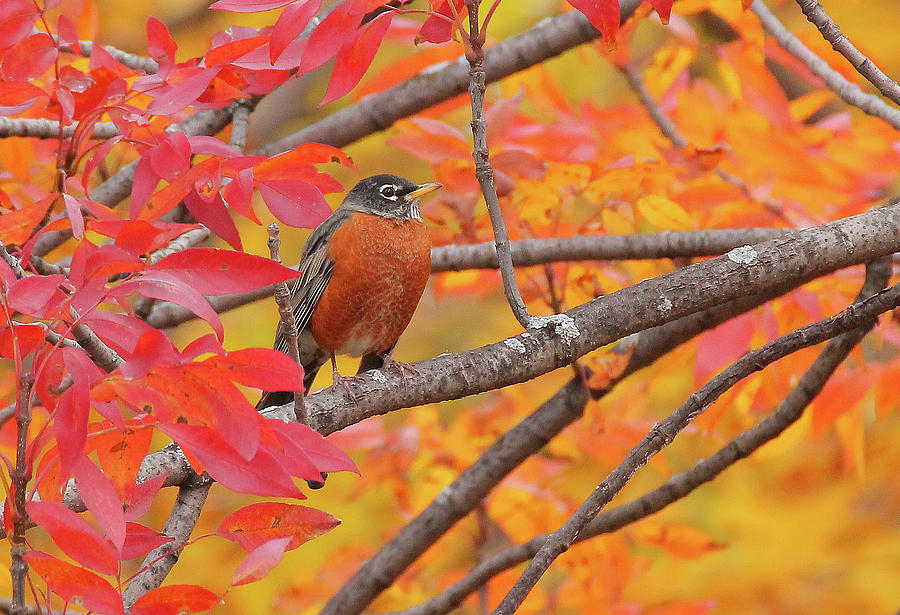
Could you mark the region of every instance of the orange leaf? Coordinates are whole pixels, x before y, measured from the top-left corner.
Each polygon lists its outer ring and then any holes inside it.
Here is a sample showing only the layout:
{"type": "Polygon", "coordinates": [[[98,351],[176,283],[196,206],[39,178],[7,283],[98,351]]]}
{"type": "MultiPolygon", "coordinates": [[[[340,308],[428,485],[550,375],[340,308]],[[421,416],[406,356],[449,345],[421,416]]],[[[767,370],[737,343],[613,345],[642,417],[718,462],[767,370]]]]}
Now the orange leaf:
{"type": "Polygon", "coordinates": [[[28,563],[44,580],[52,591],[68,602],[77,601],[86,608],[101,615],[119,615],[123,613],[123,606],[121,597],[111,584],[97,574],[55,558],[46,553],[38,551],[31,551],[24,557],[28,563]]]}
{"type": "Polygon", "coordinates": [[[669,525],[644,527],[639,533],[641,538],[647,542],[664,548],[674,556],[685,559],[692,559],[723,548],[725,544],[714,540],[705,533],[690,525],[677,523],[669,525]]]}
{"type": "Polygon", "coordinates": [[[3,213],[0,217],[0,241],[7,245],[20,245],[25,243],[32,235],[36,227],[43,219],[58,195],[54,193],[31,205],[18,210],[3,213]]]}
{"type": "Polygon", "coordinates": [[[340,524],[340,520],[320,510],[302,506],[273,502],[263,502],[244,507],[223,520],[217,531],[218,535],[237,542],[247,551],[252,551],[275,538],[293,537],[285,550],[291,550],[309,540],[327,532],[340,524]]]}
{"type": "Polygon", "coordinates": [[[220,596],[205,588],[194,585],[170,585],[157,588],[138,599],[131,610],[131,615],[180,615],[184,613],[194,613],[206,611],[215,606],[220,600],[220,596]]]}

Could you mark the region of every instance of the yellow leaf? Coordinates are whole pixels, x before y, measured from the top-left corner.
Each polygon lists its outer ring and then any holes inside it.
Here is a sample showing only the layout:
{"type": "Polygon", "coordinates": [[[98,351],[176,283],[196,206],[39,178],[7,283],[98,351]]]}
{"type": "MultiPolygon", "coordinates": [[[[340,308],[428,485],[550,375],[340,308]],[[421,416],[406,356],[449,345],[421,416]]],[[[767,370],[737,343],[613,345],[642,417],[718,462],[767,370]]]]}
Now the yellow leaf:
{"type": "Polygon", "coordinates": [[[797,122],[801,122],[806,120],[834,98],[834,94],[829,91],[814,91],[799,97],[791,101],[789,105],[789,112],[792,119],[797,122]]]}
{"type": "Polygon", "coordinates": [[[621,213],[618,209],[607,207],[601,213],[603,229],[607,235],[631,234],[635,231],[633,218],[630,219],[621,213]]]}
{"type": "Polygon", "coordinates": [[[639,199],[637,203],[638,211],[648,222],[661,229],[670,230],[687,230],[692,228],[690,216],[680,205],[665,197],[658,195],[647,195],[639,199]]]}
{"type": "Polygon", "coordinates": [[[650,65],[645,72],[644,79],[654,97],[659,98],[667,91],[678,76],[693,60],[695,56],[695,49],[686,46],[680,45],[663,47],[656,52],[650,65]]]}

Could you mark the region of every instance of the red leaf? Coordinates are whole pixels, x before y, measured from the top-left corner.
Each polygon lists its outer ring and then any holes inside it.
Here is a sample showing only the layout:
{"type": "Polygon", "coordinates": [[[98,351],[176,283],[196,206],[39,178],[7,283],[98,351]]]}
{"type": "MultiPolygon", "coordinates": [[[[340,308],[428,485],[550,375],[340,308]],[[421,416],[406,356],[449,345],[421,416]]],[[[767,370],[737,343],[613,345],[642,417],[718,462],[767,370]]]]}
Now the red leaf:
{"type": "Polygon", "coordinates": [[[9,306],[11,310],[38,317],[42,316],[65,299],[66,295],[60,290],[60,286],[65,282],[65,277],[61,273],[44,276],[29,276],[16,281],[9,290],[9,306]]]}
{"type": "Polygon", "coordinates": [[[651,4],[658,14],[662,22],[665,24],[669,23],[671,11],[674,0],[649,0],[651,4]]]}
{"type": "Polygon", "coordinates": [[[105,574],[114,574],[118,569],[119,556],[112,544],[79,515],[59,503],[31,501],[26,504],[27,514],[40,526],[45,529],[53,540],[62,551],[81,565],[105,574]]]}
{"type": "Polygon", "coordinates": [[[321,0],[302,0],[287,7],[281,14],[275,24],[270,37],[269,47],[270,61],[274,64],[290,43],[299,37],[321,5],[321,0]]]}
{"type": "Polygon", "coordinates": [[[7,82],[26,81],[40,76],[54,65],[58,54],[58,50],[53,40],[48,34],[41,32],[30,36],[12,46],[4,53],[0,62],[0,71],[7,82]]]}
{"type": "Polygon", "coordinates": [[[131,610],[131,615],[180,615],[184,613],[196,613],[211,610],[220,600],[219,596],[207,589],[194,585],[170,585],[157,588],[147,593],[137,600],[131,610]]]}
{"type": "Polygon", "coordinates": [[[358,34],[358,28],[361,16],[354,8],[354,2],[347,1],[336,7],[312,32],[305,47],[299,69],[299,73],[305,73],[320,67],[337,54],[344,46],[352,41],[358,34]]]}
{"type": "Polygon", "coordinates": [[[73,235],[79,239],[83,238],[85,225],[83,214],[82,215],[80,200],[65,193],[63,197],[66,209],[72,228],[73,235]]]}
{"type": "Polygon", "coordinates": [[[0,331],[0,355],[8,359],[14,359],[13,337],[14,335],[21,356],[24,357],[35,352],[44,346],[45,342],[45,332],[42,326],[34,325],[26,325],[22,324],[6,328],[0,331]]]}
{"type": "MultiPolygon", "coordinates": [[[[156,495],[163,485],[169,473],[166,473],[135,485],[131,500],[125,514],[127,520],[132,521],[139,518],[148,512],[156,495]]],[[[126,543],[123,547],[123,559],[128,559],[124,557],[124,551],[128,547],[126,534],[126,543]]]]}
{"type": "Polygon", "coordinates": [[[256,49],[264,45],[269,41],[268,37],[262,36],[253,37],[231,41],[215,47],[206,53],[205,58],[205,66],[215,66],[229,64],[256,49]]]}
{"type": "Polygon", "coordinates": [[[226,355],[217,355],[203,361],[201,365],[228,371],[230,379],[244,385],[265,390],[301,390],[303,381],[303,369],[286,355],[273,349],[251,348],[231,352],[226,355]]]}
{"type": "Polygon", "coordinates": [[[20,42],[32,31],[33,25],[40,14],[38,7],[31,0],[4,0],[0,5],[0,49],[4,49],[20,42]]]}
{"type": "Polygon", "coordinates": [[[106,580],[94,573],[60,560],[40,551],[30,551],[24,558],[34,571],[43,578],[51,590],[68,602],[77,602],[89,610],[101,615],[120,615],[124,612],[121,596],[106,580]]]}
{"type": "Polygon", "coordinates": [[[226,250],[207,248],[193,248],[165,257],[152,266],[151,273],[165,273],[181,281],[195,291],[207,295],[217,295],[246,292],[274,283],[297,278],[297,272],[264,257],[226,250]]]}
{"type": "Polygon", "coordinates": [[[60,461],[64,474],[69,475],[77,459],[82,456],[87,437],[87,425],[90,409],[89,388],[87,382],[76,380],[73,375],[73,385],[63,393],[56,408],[53,426],[58,444],[60,461]]]}
{"type": "MultiPolygon", "coordinates": [[[[453,15],[449,3],[445,1],[440,4],[435,12],[443,17],[430,16],[423,24],[415,38],[416,45],[422,42],[441,43],[449,41],[452,37],[455,26],[452,21],[453,15]]],[[[456,10],[462,20],[468,14],[463,0],[454,0],[456,10]]]]}
{"type": "Polygon", "coordinates": [[[231,208],[238,213],[259,225],[260,223],[252,208],[253,184],[253,168],[247,168],[239,171],[232,180],[223,188],[222,195],[224,199],[231,208]]]}
{"type": "Polygon", "coordinates": [[[270,540],[261,545],[248,554],[236,569],[233,576],[232,585],[236,586],[254,582],[263,578],[280,563],[283,558],[286,547],[292,541],[291,537],[284,537],[270,540]]]}
{"type": "Polygon", "coordinates": [[[176,83],[149,92],[154,98],[148,106],[148,112],[155,115],[169,115],[185,108],[195,102],[206,90],[221,69],[221,65],[207,68],[195,69],[185,69],[186,76],[176,83]]]}
{"type": "Polygon", "coordinates": [[[327,104],[345,95],[358,84],[371,64],[391,22],[393,14],[388,12],[378,17],[361,29],[359,37],[351,44],[345,45],[338,53],[333,73],[324,98],[321,104],[327,104]]]}
{"type": "Polygon", "coordinates": [[[223,10],[240,13],[246,13],[261,12],[276,9],[290,4],[297,0],[219,0],[210,6],[211,9],[223,10]]]}
{"type": "MultiPolygon", "coordinates": [[[[190,310],[209,324],[216,333],[220,341],[224,336],[224,331],[222,323],[218,315],[205,298],[195,289],[178,277],[164,271],[145,271],[137,279],[124,282],[112,289],[111,295],[117,297],[123,297],[133,293],[138,293],[147,297],[174,302],[190,310]]],[[[241,291],[227,291],[223,293],[241,291]]]]}
{"type": "Polygon", "coordinates": [[[289,226],[304,228],[313,228],[321,222],[331,214],[331,209],[322,195],[321,191],[310,183],[300,180],[281,179],[279,180],[258,181],[257,186],[266,204],[274,216],[289,226]]]}
{"type": "Polygon", "coordinates": [[[11,116],[19,114],[31,107],[37,99],[48,95],[41,89],[29,82],[0,82],[0,113],[4,116],[11,116]]]}
{"type": "MultiPolygon", "coordinates": [[[[343,451],[325,439],[322,435],[305,425],[295,422],[287,423],[280,421],[276,424],[270,422],[287,454],[293,449],[309,458],[320,472],[350,471],[359,474],[359,470],[351,458],[343,451]]],[[[277,421],[277,419],[269,419],[269,421],[277,421]]]]}
{"type": "Polygon", "coordinates": [[[216,534],[239,544],[248,552],[254,551],[274,539],[287,538],[288,542],[283,550],[292,550],[306,542],[331,530],[341,523],[340,520],[320,510],[303,506],[276,502],[260,502],[243,507],[225,518],[218,527],[216,534]]]}
{"type": "Polygon", "coordinates": [[[149,160],[151,168],[159,178],[170,181],[179,173],[186,171],[190,168],[190,159],[192,151],[191,143],[183,132],[174,132],[159,144],[145,151],[142,155],[149,160]]]}
{"type": "Polygon", "coordinates": [[[154,549],[158,547],[173,541],[173,538],[163,535],[150,528],[136,523],[129,522],[126,524],[127,530],[125,542],[122,551],[121,560],[127,560],[142,557],[154,549]]]}
{"type": "Polygon", "coordinates": [[[177,48],[177,44],[171,36],[166,26],[159,20],[154,17],[149,17],[147,23],[147,30],[148,52],[151,57],[159,63],[160,73],[165,75],[170,71],[174,65],[177,48]]]}
{"type": "Polygon", "coordinates": [[[272,454],[260,447],[255,457],[248,461],[244,459],[233,449],[225,443],[215,430],[204,426],[181,424],[161,423],[158,428],[165,433],[198,458],[212,477],[228,488],[238,492],[266,496],[303,498],[303,496],[282,466],[277,461],[272,454]]]}
{"type": "Polygon", "coordinates": [[[218,192],[214,192],[212,200],[205,200],[194,191],[187,194],[184,198],[184,203],[190,214],[199,222],[207,227],[216,235],[226,242],[237,251],[243,250],[239,232],[229,212],[225,202],[218,192]]]}
{"type": "Polygon", "coordinates": [[[74,475],[77,488],[85,503],[116,548],[121,551],[124,542],[126,530],[123,506],[113,485],[96,465],[86,455],[82,455],[76,463],[74,475]]]}
{"type": "Polygon", "coordinates": [[[610,46],[615,42],[616,35],[620,22],[620,16],[618,0],[568,0],[569,4],[584,14],[588,20],[600,32],[610,46]]]}

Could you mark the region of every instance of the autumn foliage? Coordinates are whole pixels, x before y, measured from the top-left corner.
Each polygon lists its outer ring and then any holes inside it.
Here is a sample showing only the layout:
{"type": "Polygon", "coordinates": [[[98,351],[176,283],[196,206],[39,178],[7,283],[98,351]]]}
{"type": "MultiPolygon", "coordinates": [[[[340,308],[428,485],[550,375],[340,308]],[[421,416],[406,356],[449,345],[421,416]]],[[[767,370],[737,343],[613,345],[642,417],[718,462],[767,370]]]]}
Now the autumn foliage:
{"type": "MultiPolygon", "coordinates": [[[[473,25],[474,0],[218,0],[180,24],[117,0],[3,0],[0,9],[0,448],[5,463],[3,521],[11,577],[0,604],[5,611],[159,615],[193,613],[503,612],[538,613],[643,614],[885,612],[898,607],[897,377],[900,370],[891,256],[900,250],[896,195],[900,120],[889,84],[869,75],[881,95],[811,27],[799,35],[823,66],[811,66],[761,0],[485,2],[473,25]],[[303,369],[269,346],[277,319],[271,288],[297,275],[268,252],[266,224],[281,225],[283,261],[295,265],[306,232],[324,220],[355,181],[381,171],[444,184],[439,195],[421,205],[435,245],[431,288],[396,353],[401,360],[422,359],[409,374],[363,374],[351,395],[320,380],[307,397],[308,425],[292,406],[256,411],[260,391],[303,390],[303,369]],[[483,110],[491,180],[510,237],[519,293],[532,316],[525,333],[508,310],[493,244],[500,231],[485,209],[492,195],[477,175],[470,120],[483,110]],[[568,542],[560,532],[596,497],[598,503],[568,542]],[[108,46],[114,19],[126,20],[129,36],[108,46]],[[543,557],[550,557],[534,588],[519,589],[543,557]],[[482,62],[489,84],[481,104],[474,86],[482,62]],[[332,474],[321,492],[306,487],[324,473],[332,474]]],[[[881,45],[891,32],[871,24],[871,40],[855,41],[882,69],[900,65],[881,45]]],[[[794,3],[780,2],[777,14],[800,14],[794,3]]],[[[887,0],[864,10],[897,14],[887,0]]]]}

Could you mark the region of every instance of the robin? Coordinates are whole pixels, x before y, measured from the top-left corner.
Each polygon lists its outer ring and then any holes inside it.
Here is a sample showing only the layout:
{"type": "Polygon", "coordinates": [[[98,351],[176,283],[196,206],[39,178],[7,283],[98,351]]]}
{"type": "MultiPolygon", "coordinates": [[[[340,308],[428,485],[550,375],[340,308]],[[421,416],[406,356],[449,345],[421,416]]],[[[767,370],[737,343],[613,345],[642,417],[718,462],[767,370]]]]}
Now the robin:
{"type": "MultiPolygon", "coordinates": [[[[431,272],[431,239],[419,212],[419,198],[442,187],[437,183],[418,184],[395,175],[383,174],[363,179],[351,189],[340,206],[312,232],[303,249],[297,278],[291,289],[291,303],[297,328],[300,360],[305,371],[304,387],[308,391],[319,369],[330,357],[336,383],[347,383],[337,370],[335,354],[363,357],[358,373],[390,363],[403,367],[389,356],[411,319],[431,272]]],[[[289,403],[293,393],[278,391],[265,393],[257,407],[262,408],[289,403]]],[[[280,322],[275,339],[274,349],[287,352],[287,342],[280,322]]]]}

